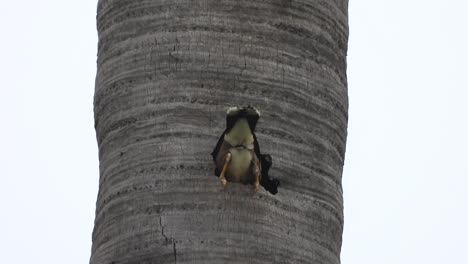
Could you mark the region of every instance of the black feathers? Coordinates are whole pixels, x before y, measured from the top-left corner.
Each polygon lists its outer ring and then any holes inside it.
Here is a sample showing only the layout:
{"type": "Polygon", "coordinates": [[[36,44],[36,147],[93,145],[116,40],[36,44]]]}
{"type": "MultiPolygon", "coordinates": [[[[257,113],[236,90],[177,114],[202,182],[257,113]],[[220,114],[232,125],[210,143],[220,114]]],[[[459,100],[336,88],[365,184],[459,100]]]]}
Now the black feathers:
{"type": "Polygon", "coordinates": [[[268,191],[273,194],[276,194],[278,191],[278,187],[280,183],[278,179],[271,179],[268,174],[270,168],[272,164],[272,160],[270,155],[268,154],[264,154],[259,157],[261,165],[261,178],[260,185],[261,185],[268,191]]]}

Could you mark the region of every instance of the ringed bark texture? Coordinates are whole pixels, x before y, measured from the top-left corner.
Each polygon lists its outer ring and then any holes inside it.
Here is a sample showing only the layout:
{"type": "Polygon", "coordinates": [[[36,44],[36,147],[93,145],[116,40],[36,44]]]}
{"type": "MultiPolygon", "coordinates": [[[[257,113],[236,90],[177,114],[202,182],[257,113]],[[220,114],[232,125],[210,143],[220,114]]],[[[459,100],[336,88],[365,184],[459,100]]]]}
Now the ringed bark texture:
{"type": "Polygon", "coordinates": [[[346,0],[100,0],[98,4],[97,23],[99,38],[94,109],[100,164],[100,175],[91,260],[91,264],[153,263],[339,263],[343,224],[343,209],[341,180],[345,149],[348,107],[346,73],[346,59],[348,32],[346,0]],[[214,165],[210,154],[225,126],[225,111],[228,106],[251,104],[262,112],[256,131],[262,152],[270,154],[274,161],[269,174],[282,180],[278,195],[272,195],[263,189],[254,194],[251,186],[230,183],[224,191],[214,174],[214,165]]]}

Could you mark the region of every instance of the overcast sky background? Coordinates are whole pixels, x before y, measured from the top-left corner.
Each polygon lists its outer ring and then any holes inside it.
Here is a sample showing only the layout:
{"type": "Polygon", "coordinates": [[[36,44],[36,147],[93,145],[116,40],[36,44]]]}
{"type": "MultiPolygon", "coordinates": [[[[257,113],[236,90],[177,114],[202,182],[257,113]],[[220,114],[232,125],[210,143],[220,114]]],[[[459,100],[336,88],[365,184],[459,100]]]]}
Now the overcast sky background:
{"type": "MultiPolygon", "coordinates": [[[[345,223],[342,252],[342,264],[414,264],[466,263],[468,244],[468,93],[467,88],[468,66],[468,2],[461,0],[407,0],[350,0],[350,32],[348,67],[350,114],[348,140],[344,177],[345,223]]],[[[0,263],[80,264],[89,262],[98,180],[98,156],[94,130],[92,106],[93,101],[97,39],[95,24],[96,0],[77,0],[10,1],[2,0],[0,20],[0,167],[0,263]]]]}

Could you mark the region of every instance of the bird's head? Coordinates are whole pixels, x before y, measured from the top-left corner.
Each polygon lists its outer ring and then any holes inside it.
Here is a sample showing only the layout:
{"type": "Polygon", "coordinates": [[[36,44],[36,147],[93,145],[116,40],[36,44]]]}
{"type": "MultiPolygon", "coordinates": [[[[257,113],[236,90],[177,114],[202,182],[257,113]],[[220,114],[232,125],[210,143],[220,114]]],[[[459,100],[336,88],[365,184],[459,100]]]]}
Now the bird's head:
{"type": "Polygon", "coordinates": [[[246,118],[248,122],[251,131],[254,132],[255,128],[257,122],[260,117],[260,113],[255,107],[249,106],[242,107],[234,106],[236,107],[232,107],[228,108],[227,113],[226,120],[227,124],[226,129],[230,130],[240,118],[246,118]]]}

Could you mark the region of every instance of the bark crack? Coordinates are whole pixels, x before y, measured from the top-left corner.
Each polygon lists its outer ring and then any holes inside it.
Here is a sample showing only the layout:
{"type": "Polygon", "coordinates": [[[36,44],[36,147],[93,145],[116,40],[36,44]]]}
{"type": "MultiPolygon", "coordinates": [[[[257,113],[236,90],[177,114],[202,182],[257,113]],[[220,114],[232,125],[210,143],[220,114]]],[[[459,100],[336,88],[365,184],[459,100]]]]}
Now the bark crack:
{"type": "Polygon", "coordinates": [[[162,216],[160,216],[159,221],[161,232],[161,234],[165,241],[165,245],[167,245],[169,240],[167,236],[164,233],[164,226],[162,224],[162,216]]]}
{"type": "Polygon", "coordinates": [[[171,243],[172,243],[174,259],[174,263],[177,264],[177,254],[176,245],[176,241],[174,238],[166,236],[164,232],[164,227],[162,217],[161,215],[159,218],[159,223],[161,232],[161,236],[164,238],[164,245],[167,246],[171,243]]]}
{"type": "Polygon", "coordinates": [[[174,261],[175,264],[177,264],[177,257],[176,244],[175,240],[172,240],[173,244],[174,261]]]}

